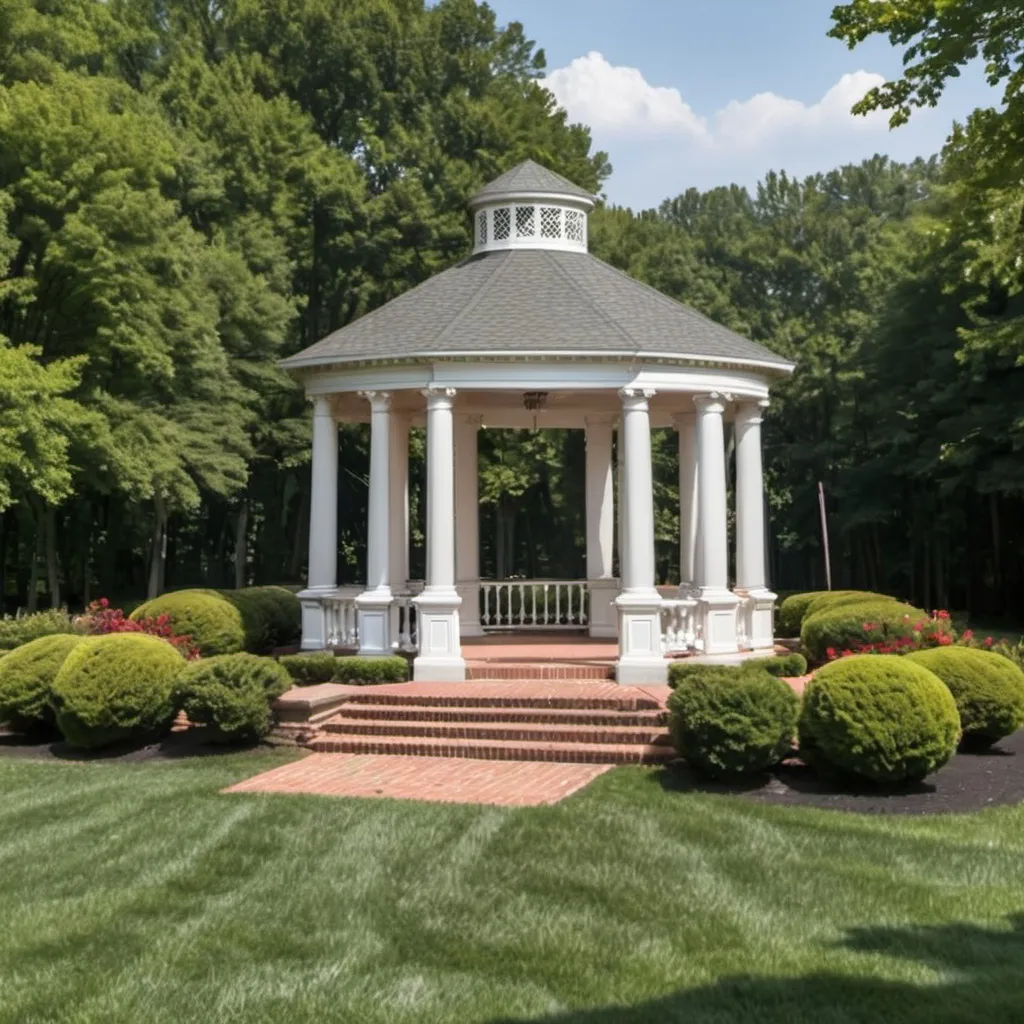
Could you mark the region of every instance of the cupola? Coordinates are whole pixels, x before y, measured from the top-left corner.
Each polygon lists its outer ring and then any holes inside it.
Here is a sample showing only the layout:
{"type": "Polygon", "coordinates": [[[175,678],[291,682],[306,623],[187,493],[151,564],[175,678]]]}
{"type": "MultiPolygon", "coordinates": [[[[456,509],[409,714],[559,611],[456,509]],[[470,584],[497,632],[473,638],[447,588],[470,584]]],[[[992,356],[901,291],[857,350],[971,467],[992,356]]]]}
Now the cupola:
{"type": "Polygon", "coordinates": [[[587,252],[587,217],[595,202],[594,196],[570,181],[531,160],[527,160],[503,174],[477,192],[468,202],[474,218],[474,254],[504,250],[538,249],[587,252]]]}

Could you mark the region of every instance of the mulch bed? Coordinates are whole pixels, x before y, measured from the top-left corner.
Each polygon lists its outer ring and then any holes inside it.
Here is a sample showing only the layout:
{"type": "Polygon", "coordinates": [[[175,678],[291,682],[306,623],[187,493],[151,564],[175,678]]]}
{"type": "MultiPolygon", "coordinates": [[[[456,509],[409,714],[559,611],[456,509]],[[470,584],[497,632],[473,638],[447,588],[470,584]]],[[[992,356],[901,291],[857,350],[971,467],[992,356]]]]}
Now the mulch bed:
{"type": "Polygon", "coordinates": [[[656,777],[667,790],[723,794],[762,803],[878,814],[908,814],[961,813],[1024,802],[1024,730],[1021,730],[981,753],[957,753],[946,766],[922,783],[898,788],[844,787],[823,780],[810,768],[797,760],[787,761],[772,773],[735,783],[708,781],[693,774],[683,762],[674,762],[656,777]]]}

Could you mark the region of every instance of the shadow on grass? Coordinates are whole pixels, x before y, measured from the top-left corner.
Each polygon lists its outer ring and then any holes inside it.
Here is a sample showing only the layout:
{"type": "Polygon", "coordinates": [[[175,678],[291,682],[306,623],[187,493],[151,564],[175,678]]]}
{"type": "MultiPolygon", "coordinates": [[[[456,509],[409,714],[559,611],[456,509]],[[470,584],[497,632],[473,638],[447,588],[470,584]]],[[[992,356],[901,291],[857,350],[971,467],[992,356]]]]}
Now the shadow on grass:
{"type": "MultiPolygon", "coordinates": [[[[714,984],[686,990],[641,1003],[567,1012],[543,1017],[494,1019],[491,1024],[688,1024],[942,1024],[1021,1024],[1024,1020],[1024,916],[1009,918],[1010,929],[987,928],[961,923],[933,927],[853,929],[839,948],[923,964],[946,977],[921,983],[886,980],[861,974],[818,973],[791,978],[765,978],[748,975],[728,977],[714,984]]],[[[876,960],[863,970],[878,970],[876,960]]]]}
{"type": "Polygon", "coordinates": [[[95,750],[87,750],[73,747],[60,738],[48,739],[11,734],[0,735],[0,757],[19,757],[77,762],[147,762],[215,757],[237,753],[273,749],[270,745],[260,741],[212,742],[204,729],[193,728],[161,736],[140,737],[95,750]]]}

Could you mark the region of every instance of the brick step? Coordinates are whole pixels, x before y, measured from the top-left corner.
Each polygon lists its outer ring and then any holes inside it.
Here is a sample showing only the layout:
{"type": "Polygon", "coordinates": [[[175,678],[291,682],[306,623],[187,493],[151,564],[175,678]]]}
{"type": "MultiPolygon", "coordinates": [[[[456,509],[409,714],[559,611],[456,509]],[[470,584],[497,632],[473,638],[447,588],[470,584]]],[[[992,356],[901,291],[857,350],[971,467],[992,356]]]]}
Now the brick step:
{"type": "Polygon", "coordinates": [[[484,661],[468,661],[466,669],[467,681],[512,681],[535,680],[570,682],[577,681],[605,681],[614,677],[614,670],[612,666],[604,664],[566,663],[531,663],[484,661]]]}
{"type": "Polygon", "coordinates": [[[673,748],[665,745],[570,743],[486,739],[482,740],[420,737],[380,737],[342,738],[335,735],[322,735],[311,742],[309,747],[318,752],[408,755],[481,759],[613,764],[645,764],[664,763],[675,758],[673,748]]]}
{"type": "Polygon", "coordinates": [[[578,696],[512,696],[500,694],[422,694],[402,692],[383,693],[377,688],[370,688],[368,692],[347,694],[345,704],[382,704],[415,707],[504,708],[528,708],[537,710],[560,709],[632,711],[661,710],[661,706],[656,699],[642,695],[604,696],[582,694],[578,696]]]}
{"type": "Polygon", "coordinates": [[[628,711],[540,707],[462,707],[419,705],[360,704],[348,703],[337,709],[336,713],[352,719],[373,719],[406,722],[451,722],[512,723],[617,727],[632,726],[656,729],[664,726],[668,714],[659,710],[628,711]]]}
{"type": "Polygon", "coordinates": [[[520,724],[496,722],[458,722],[454,723],[400,722],[389,719],[376,720],[351,718],[343,715],[331,719],[322,725],[322,733],[347,738],[358,736],[395,738],[402,737],[428,737],[453,741],[472,740],[502,740],[526,742],[556,743],[664,745],[670,743],[669,734],[660,726],[642,728],[575,725],[520,724]]]}

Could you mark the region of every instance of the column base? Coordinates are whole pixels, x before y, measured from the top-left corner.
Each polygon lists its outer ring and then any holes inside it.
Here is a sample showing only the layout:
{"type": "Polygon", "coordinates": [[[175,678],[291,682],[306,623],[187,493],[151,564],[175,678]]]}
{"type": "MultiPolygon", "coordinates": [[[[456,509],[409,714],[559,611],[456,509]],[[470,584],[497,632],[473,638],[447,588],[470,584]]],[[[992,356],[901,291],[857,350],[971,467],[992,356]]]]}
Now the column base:
{"type": "Polygon", "coordinates": [[[619,656],[615,671],[616,681],[622,685],[661,684],[667,683],[668,663],[663,654],[661,622],[661,597],[655,589],[648,592],[622,593],[616,598],[615,603],[618,614],[619,656]]]}
{"type": "Polygon", "coordinates": [[[301,610],[301,651],[315,651],[327,649],[328,644],[326,611],[322,599],[330,596],[335,592],[335,587],[316,587],[301,591],[296,595],[300,602],[301,610]]]}
{"type": "Polygon", "coordinates": [[[355,600],[357,609],[359,644],[359,656],[374,657],[391,655],[397,646],[397,638],[392,636],[392,618],[391,611],[393,596],[389,587],[362,593],[355,600]]]}
{"type": "Polygon", "coordinates": [[[703,654],[725,654],[737,652],[739,648],[738,639],[738,611],[741,600],[733,592],[726,590],[713,590],[705,587],[699,595],[699,619],[702,628],[703,654]]]}
{"type": "Polygon", "coordinates": [[[464,637],[473,637],[485,635],[480,622],[480,580],[459,581],[456,586],[456,590],[462,602],[460,610],[460,635],[464,637]]]}
{"type": "Polygon", "coordinates": [[[589,612],[588,635],[593,638],[614,639],[618,637],[618,615],[615,602],[620,590],[619,580],[614,578],[602,578],[587,581],[589,601],[589,612]]]}
{"type": "Polygon", "coordinates": [[[751,590],[737,588],[735,594],[741,601],[739,612],[746,646],[753,650],[774,650],[774,609],[777,595],[766,588],[759,588],[751,590]]]}
{"type": "Polygon", "coordinates": [[[428,589],[414,599],[418,615],[418,630],[419,652],[413,663],[413,680],[418,681],[443,682],[460,682],[466,680],[466,665],[461,653],[459,608],[463,601],[454,589],[434,591],[428,589]]]}

